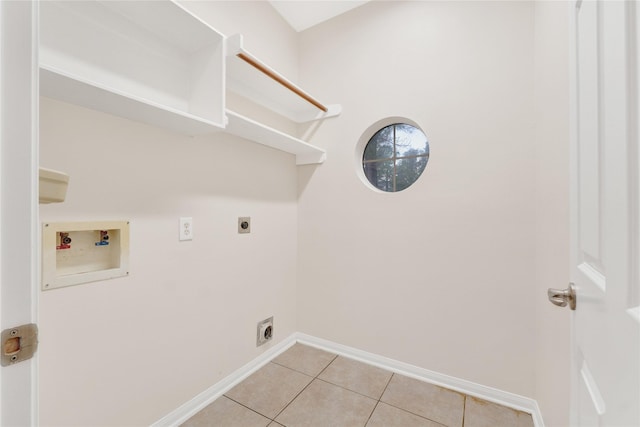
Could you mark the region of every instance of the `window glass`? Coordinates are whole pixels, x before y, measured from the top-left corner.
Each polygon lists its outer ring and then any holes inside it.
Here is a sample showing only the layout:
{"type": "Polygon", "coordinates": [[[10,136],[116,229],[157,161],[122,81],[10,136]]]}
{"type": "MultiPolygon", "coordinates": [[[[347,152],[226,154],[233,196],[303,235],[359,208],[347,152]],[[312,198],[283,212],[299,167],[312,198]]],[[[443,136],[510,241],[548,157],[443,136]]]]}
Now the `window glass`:
{"type": "Polygon", "coordinates": [[[363,167],[365,175],[369,182],[377,188],[383,191],[390,192],[402,191],[412,185],[421,175],[425,169],[429,158],[429,145],[426,135],[417,127],[404,123],[397,123],[385,127],[376,132],[366,145],[363,155],[363,167]]]}
{"type": "Polygon", "coordinates": [[[410,158],[398,159],[396,163],[396,191],[401,191],[407,188],[417,180],[425,169],[427,162],[427,157],[412,157],[410,158]]]}
{"type": "Polygon", "coordinates": [[[396,157],[403,157],[415,155],[421,155],[428,154],[428,143],[425,134],[419,129],[407,124],[399,124],[395,126],[396,141],[395,148],[396,157]]]}
{"type": "Polygon", "coordinates": [[[393,191],[394,179],[394,161],[375,161],[375,162],[364,163],[364,169],[367,179],[376,187],[384,191],[393,191]]]}
{"type": "Polygon", "coordinates": [[[372,160],[393,158],[394,148],[393,141],[394,143],[393,127],[385,127],[376,133],[371,139],[365,148],[364,157],[365,160],[372,160]]]}

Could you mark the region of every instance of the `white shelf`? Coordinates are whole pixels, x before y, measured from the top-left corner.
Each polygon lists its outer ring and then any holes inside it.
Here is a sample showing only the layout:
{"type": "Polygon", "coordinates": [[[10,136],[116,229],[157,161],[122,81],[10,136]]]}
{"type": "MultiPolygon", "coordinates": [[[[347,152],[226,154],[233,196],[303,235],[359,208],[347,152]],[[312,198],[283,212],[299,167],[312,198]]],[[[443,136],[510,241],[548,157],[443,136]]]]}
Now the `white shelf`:
{"type": "Polygon", "coordinates": [[[275,76],[286,84],[310,98],[317,99],[277,72],[245,49],[243,47],[242,35],[237,34],[227,38],[227,88],[232,91],[253,101],[291,120],[300,123],[337,116],[341,113],[341,106],[337,104],[328,105],[322,104],[328,109],[325,113],[311,103],[246,62],[236,55],[241,54],[249,58],[269,73],[275,76]]]}
{"type": "Polygon", "coordinates": [[[326,157],[325,151],[308,143],[262,124],[232,111],[227,110],[228,123],[226,128],[226,132],[236,135],[255,142],[267,146],[296,155],[296,165],[318,164],[323,163],[326,157]]]}
{"type": "Polygon", "coordinates": [[[241,35],[227,38],[172,0],[146,1],[52,1],[40,2],[40,87],[41,95],[189,135],[207,134],[223,130],[261,144],[294,154],[298,165],[323,163],[326,155],[324,150],[234,112],[225,110],[225,79],[231,90],[297,122],[302,122],[335,116],[340,113],[340,105],[326,106],[326,112],[308,102],[312,97],[243,49],[241,35]],[[253,60],[253,66],[236,57],[237,52],[253,60]],[[230,55],[228,69],[225,51],[230,55]],[[256,69],[256,64],[271,77],[256,69]]]}
{"type": "Polygon", "coordinates": [[[49,69],[45,66],[40,66],[40,91],[41,95],[77,105],[167,129],[187,135],[199,135],[217,132],[222,130],[219,124],[205,120],[199,117],[147,100],[123,93],[116,89],[103,87],[96,83],[85,81],[78,77],[71,76],[61,71],[49,69]]]}
{"type": "Polygon", "coordinates": [[[173,1],[151,1],[40,1],[40,51],[41,91],[43,95],[191,135],[208,133],[224,128],[224,36],[173,1]]]}

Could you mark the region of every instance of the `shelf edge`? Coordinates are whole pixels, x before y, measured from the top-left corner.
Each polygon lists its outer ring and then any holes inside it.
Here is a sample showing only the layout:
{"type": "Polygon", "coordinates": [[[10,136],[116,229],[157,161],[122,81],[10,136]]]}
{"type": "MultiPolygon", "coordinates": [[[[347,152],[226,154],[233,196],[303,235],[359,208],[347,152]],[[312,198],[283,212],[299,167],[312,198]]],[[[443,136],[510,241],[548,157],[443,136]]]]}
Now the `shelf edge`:
{"type": "Polygon", "coordinates": [[[255,142],[282,151],[296,155],[296,165],[319,164],[324,162],[326,158],[326,151],[299,139],[227,109],[226,111],[228,120],[226,132],[255,142]]]}
{"type": "Polygon", "coordinates": [[[92,109],[124,118],[193,136],[218,132],[223,130],[225,124],[219,124],[177,109],[132,95],[86,80],[45,64],[40,64],[39,68],[40,78],[40,95],[92,109]]]}

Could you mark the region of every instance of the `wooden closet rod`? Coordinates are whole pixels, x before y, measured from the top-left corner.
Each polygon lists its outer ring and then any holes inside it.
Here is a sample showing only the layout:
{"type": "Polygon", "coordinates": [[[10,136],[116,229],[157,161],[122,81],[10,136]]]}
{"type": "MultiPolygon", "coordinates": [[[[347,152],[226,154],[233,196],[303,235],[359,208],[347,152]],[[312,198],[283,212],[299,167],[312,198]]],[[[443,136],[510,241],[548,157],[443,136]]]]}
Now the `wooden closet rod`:
{"type": "Polygon", "coordinates": [[[237,56],[269,77],[296,94],[322,111],[327,113],[328,108],[289,82],[246,54],[242,53],[238,53],[237,56]]]}

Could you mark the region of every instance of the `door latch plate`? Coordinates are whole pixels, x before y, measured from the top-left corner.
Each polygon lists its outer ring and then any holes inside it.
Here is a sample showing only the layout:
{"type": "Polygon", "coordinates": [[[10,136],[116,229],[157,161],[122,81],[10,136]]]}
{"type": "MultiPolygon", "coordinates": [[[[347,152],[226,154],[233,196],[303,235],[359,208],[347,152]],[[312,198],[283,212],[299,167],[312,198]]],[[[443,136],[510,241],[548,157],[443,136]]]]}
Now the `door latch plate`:
{"type": "Polygon", "coordinates": [[[38,329],[36,324],[29,324],[3,330],[1,334],[2,350],[0,356],[0,366],[9,366],[29,359],[33,356],[37,349],[38,342],[37,338],[38,334],[38,329]]]}

